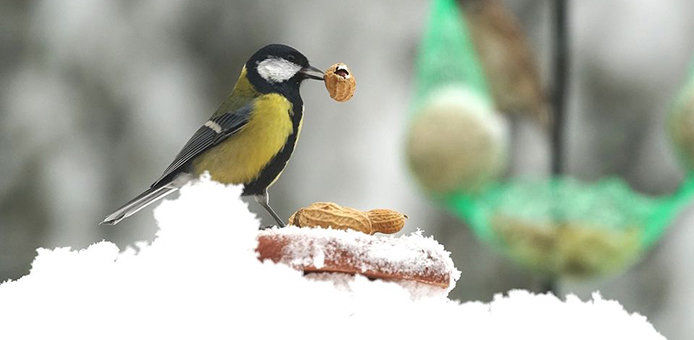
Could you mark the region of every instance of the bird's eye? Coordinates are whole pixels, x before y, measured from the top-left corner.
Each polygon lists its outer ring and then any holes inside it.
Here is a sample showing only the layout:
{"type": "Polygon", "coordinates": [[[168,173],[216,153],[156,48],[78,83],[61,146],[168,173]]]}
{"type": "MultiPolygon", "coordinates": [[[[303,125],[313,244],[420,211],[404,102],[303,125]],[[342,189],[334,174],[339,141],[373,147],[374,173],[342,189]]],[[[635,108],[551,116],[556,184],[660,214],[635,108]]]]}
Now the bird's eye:
{"type": "Polygon", "coordinates": [[[287,56],[287,60],[293,62],[297,61],[296,60],[296,57],[295,56],[290,54],[290,55],[287,56]]]}

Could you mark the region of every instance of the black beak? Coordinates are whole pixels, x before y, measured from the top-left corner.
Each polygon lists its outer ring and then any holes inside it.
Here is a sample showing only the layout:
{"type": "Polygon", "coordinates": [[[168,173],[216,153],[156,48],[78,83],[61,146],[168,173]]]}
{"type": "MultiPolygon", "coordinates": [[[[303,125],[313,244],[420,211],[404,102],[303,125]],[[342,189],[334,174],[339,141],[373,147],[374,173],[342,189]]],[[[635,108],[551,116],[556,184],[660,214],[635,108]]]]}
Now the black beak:
{"type": "Polygon", "coordinates": [[[324,72],[319,69],[315,67],[309,65],[309,66],[302,68],[299,72],[306,78],[319,80],[323,80],[324,78],[324,72]]]}

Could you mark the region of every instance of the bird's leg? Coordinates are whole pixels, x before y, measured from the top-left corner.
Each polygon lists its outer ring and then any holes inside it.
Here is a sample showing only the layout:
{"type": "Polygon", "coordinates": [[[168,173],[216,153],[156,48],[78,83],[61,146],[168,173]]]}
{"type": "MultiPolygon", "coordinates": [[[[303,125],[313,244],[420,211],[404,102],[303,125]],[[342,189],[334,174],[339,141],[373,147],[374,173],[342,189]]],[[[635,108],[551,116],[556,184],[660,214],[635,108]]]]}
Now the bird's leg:
{"type": "Polygon", "coordinates": [[[279,227],[286,227],[286,225],[285,224],[270,206],[269,204],[269,200],[267,192],[263,195],[258,195],[254,196],[257,203],[258,203],[275,219],[278,224],[279,227]]]}

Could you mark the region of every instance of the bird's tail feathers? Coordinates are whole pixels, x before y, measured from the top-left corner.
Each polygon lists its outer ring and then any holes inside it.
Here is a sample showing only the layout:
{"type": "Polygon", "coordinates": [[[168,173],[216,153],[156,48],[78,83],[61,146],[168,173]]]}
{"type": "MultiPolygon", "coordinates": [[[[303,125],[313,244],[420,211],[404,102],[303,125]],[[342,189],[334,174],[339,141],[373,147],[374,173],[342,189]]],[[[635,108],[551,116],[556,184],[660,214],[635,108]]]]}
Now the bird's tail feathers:
{"type": "Polygon", "coordinates": [[[179,186],[174,185],[174,183],[169,183],[162,186],[154,187],[147,190],[142,193],[105,218],[100,224],[105,224],[114,225],[118,223],[122,220],[134,214],[153,203],[178,190],[179,186]]]}

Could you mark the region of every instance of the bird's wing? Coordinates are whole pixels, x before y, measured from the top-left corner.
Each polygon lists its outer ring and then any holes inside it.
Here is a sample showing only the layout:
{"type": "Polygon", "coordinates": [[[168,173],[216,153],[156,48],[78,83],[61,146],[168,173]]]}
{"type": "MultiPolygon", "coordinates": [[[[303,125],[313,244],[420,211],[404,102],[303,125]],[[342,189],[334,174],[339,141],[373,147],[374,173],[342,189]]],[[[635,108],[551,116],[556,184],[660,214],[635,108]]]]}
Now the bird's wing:
{"type": "Polygon", "coordinates": [[[253,102],[241,108],[212,118],[200,127],[185,145],[170,165],[166,169],[159,179],[151,185],[154,187],[168,180],[171,174],[175,173],[184,166],[192,159],[206,150],[238,132],[249,120],[251,114],[253,102]]]}

